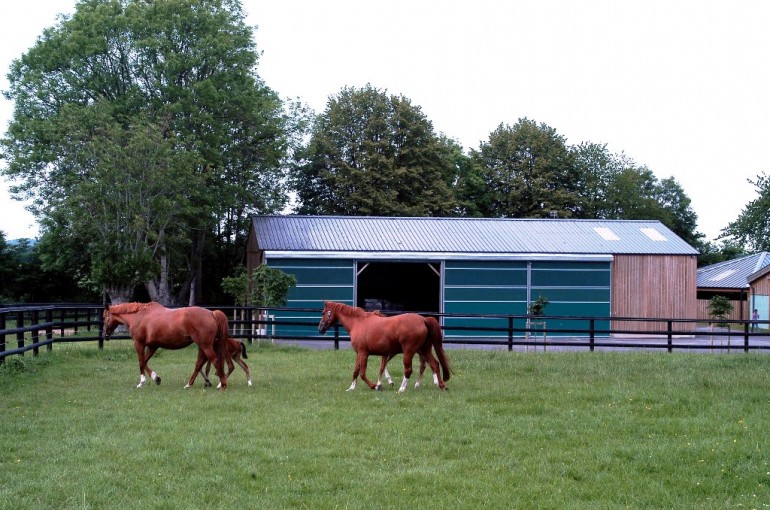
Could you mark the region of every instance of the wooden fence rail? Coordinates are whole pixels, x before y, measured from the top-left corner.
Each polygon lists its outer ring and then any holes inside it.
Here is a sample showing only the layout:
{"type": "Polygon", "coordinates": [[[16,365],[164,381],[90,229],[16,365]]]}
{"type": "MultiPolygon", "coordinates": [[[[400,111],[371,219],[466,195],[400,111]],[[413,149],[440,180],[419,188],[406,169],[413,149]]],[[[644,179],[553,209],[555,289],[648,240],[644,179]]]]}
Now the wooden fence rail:
{"type": "MultiPolygon", "coordinates": [[[[447,318],[487,318],[504,319],[507,327],[443,327],[445,335],[444,343],[483,347],[531,348],[595,349],[630,349],[707,350],[739,349],[745,352],[770,349],[770,324],[766,321],[752,326],[751,321],[730,318],[719,324],[708,323],[700,319],[643,318],[624,317],[583,317],[539,316],[536,323],[529,321],[533,317],[517,315],[430,314],[447,318]],[[640,334],[638,330],[627,325],[639,321],[656,324],[655,329],[640,334]],[[580,327],[546,327],[549,322],[587,324],[580,327]],[[596,324],[622,324],[623,328],[599,328],[596,324]],[[477,335],[471,338],[462,336],[469,329],[477,335]],[[516,322],[526,321],[524,327],[515,327],[516,322]],[[488,335],[477,336],[480,331],[488,335]]],[[[0,308],[0,364],[10,355],[23,355],[30,350],[36,356],[42,346],[51,351],[54,344],[66,342],[94,342],[103,349],[102,322],[102,307],[98,305],[39,305],[0,308]]],[[[255,340],[314,342],[324,342],[339,350],[340,342],[349,342],[344,330],[337,325],[332,335],[302,335],[280,336],[273,333],[275,326],[316,326],[317,319],[292,321],[268,319],[273,313],[263,314],[253,307],[208,307],[224,310],[231,318],[231,336],[251,342],[255,340]]],[[[284,311],[321,313],[321,309],[293,308],[271,308],[272,313],[284,311]]],[[[118,340],[129,339],[127,335],[116,334],[113,338],[118,340]]]]}

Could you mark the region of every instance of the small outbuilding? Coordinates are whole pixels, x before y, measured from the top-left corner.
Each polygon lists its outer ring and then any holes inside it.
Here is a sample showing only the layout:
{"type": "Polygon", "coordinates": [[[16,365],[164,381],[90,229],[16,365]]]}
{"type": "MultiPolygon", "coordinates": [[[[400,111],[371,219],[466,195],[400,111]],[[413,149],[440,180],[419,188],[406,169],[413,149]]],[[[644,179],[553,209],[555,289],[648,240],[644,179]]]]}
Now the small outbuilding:
{"type": "Polygon", "coordinates": [[[764,281],[770,268],[770,252],[761,252],[754,254],[702,267],[697,270],[697,318],[706,321],[711,319],[708,312],[708,306],[711,299],[718,295],[728,298],[733,306],[732,312],[728,318],[734,320],[748,320],[751,316],[751,311],[755,308],[763,310],[760,314],[767,321],[770,305],[768,298],[770,287],[764,281]]]}
{"type": "MultiPolygon", "coordinates": [[[[658,221],[523,219],[364,217],[274,215],[253,217],[247,250],[248,271],[263,263],[296,276],[298,285],[290,293],[288,306],[321,309],[326,299],[370,309],[464,314],[468,316],[444,318],[448,336],[490,336],[475,327],[505,327],[508,319],[482,316],[527,314],[528,305],[542,295],[549,301],[545,315],[608,318],[596,327],[609,328],[609,317],[694,318],[696,309],[696,257],[698,252],[658,221]],[[470,329],[452,331],[457,326],[470,329]]],[[[611,327],[641,331],[661,330],[661,324],[614,320],[611,327]]],[[[282,313],[281,319],[319,319],[316,312],[282,313]]],[[[277,334],[309,334],[308,328],[287,328],[277,334]]],[[[548,327],[576,327],[573,322],[561,324],[549,322],[548,327]]]]}

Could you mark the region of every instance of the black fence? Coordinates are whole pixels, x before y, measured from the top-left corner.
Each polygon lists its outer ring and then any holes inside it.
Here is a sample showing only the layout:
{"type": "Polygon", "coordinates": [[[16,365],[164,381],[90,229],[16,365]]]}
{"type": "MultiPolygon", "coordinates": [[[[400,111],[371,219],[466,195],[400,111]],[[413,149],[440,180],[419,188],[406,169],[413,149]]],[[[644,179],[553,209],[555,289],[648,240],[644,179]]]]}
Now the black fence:
{"type": "MultiPolygon", "coordinates": [[[[444,327],[444,344],[468,347],[520,349],[605,350],[629,349],[725,351],[736,350],[744,352],[770,350],[770,325],[767,320],[757,323],[741,320],[728,320],[710,323],[692,319],[613,317],[585,317],[459,314],[431,314],[437,317],[468,318],[493,318],[507,323],[507,327],[444,327]],[[612,329],[603,325],[612,324],[612,321],[652,323],[652,330],[641,332],[636,329],[612,329]],[[549,320],[563,326],[548,328],[549,320]],[[562,327],[571,322],[580,327],[562,327]],[[471,330],[475,333],[473,337],[463,336],[471,330]]],[[[30,350],[36,356],[41,348],[52,350],[54,343],[93,342],[103,349],[102,306],[91,304],[69,305],[0,306],[0,364],[10,355],[23,355],[30,350]]],[[[248,307],[208,307],[221,310],[228,314],[232,337],[249,341],[294,342],[340,349],[340,343],[350,342],[346,331],[337,324],[325,335],[279,335],[272,333],[281,326],[316,327],[322,309],[294,308],[272,308],[266,311],[248,307]],[[275,312],[292,312],[313,313],[317,319],[289,320],[273,320],[275,312]]],[[[111,337],[115,340],[129,339],[128,334],[117,332],[111,337]]]]}

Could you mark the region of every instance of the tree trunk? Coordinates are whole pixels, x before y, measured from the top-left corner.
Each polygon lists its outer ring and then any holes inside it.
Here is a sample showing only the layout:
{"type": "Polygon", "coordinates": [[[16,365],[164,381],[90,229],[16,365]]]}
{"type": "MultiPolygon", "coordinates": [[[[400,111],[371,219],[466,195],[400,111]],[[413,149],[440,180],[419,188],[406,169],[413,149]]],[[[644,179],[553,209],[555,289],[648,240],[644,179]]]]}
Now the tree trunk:
{"type": "Polygon", "coordinates": [[[193,240],[193,244],[191,254],[191,273],[189,301],[189,306],[194,306],[202,301],[202,262],[205,245],[205,231],[200,230],[193,240]]]}
{"type": "Polygon", "coordinates": [[[110,303],[112,305],[125,303],[129,301],[131,297],[133,290],[132,286],[122,285],[108,285],[103,289],[109,297],[110,303]]]}
{"type": "Polygon", "coordinates": [[[173,306],[170,288],[169,277],[169,268],[170,264],[169,257],[165,255],[161,255],[159,259],[160,271],[159,278],[146,282],[146,287],[151,299],[165,306],[173,306]]]}

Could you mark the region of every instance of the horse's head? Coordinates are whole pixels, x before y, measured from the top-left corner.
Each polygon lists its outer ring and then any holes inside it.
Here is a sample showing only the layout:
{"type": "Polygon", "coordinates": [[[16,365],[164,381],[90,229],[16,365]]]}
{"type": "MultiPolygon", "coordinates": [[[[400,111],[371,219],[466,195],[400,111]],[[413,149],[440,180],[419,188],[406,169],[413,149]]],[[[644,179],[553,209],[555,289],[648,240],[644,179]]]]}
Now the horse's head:
{"type": "Polygon", "coordinates": [[[329,304],[329,302],[324,302],[324,307],[321,319],[318,326],[318,330],[320,334],[324,334],[335,322],[338,319],[334,310],[329,304]]]}
{"type": "Polygon", "coordinates": [[[120,323],[114,315],[110,312],[110,308],[108,305],[103,312],[103,337],[107,340],[109,340],[111,335],[120,323]]]}

